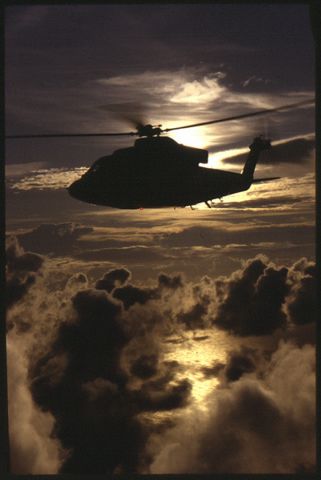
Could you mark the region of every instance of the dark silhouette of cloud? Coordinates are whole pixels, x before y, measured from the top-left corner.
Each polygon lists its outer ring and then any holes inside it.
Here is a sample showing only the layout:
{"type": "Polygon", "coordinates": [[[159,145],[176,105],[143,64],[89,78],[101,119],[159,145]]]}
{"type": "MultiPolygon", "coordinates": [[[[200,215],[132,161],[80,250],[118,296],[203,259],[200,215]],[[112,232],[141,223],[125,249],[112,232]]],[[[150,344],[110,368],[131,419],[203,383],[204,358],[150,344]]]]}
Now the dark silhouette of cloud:
{"type": "Polygon", "coordinates": [[[145,355],[143,354],[132,364],[131,369],[131,373],[136,376],[140,378],[145,379],[149,378],[153,376],[157,373],[158,361],[158,355],[154,354],[150,355],[145,355]]]}
{"type": "Polygon", "coordinates": [[[229,356],[228,361],[223,371],[223,374],[227,381],[235,381],[239,380],[244,373],[248,373],[252,372],[256,370],[256,360],[253,355],[254,352],[247,348],[243,347],[240,351],[236,351],[230,352],[229,356]]]}
{"type": "Polygon", "coordinates": [[[287,309],[290,319],[294,324],[301,325],[317,321],[316,320],[317,304],[317,288],[315,271],[315,267],[310,267],[306,268],[312,275],[304,275],[292,289],[292,294],[288,303],[287,304],[287,309]]]}
{"type": "Polygon", "coordinates": [[[155,385],[145,384],[141,390],[135,392],[135,400],[140,409],[144,411],[154,411],[152,412],[170,410],[186,406],[192,387],[191,383],[186,379],[173,386],[168,386],[165,390],[161,389],[155,389],[155,385]]]}
{"type": "Polygon", "coordinates": [[[16,237],[10,237],[8,240],[8,245],[6,249],[6,256],[7,264],[9,272],[37,272],[43,264],[43,257],[34,253],[29,252],[25,252],[25,251],[16,237]]]}
{"type": "MultiPolygon", "coordinates": [[[[109,473],[116,471],[135,472],[144,462],[144,446],[151,432],[137,417],[139,413],[171,410],[184,407],[187,403],[191,392],[191,383],[186,379],[178,381],[173,385],[168,383],[173,381],[176,365],[160,363],[158,346],[154,332],[155,324],[151,323],[145,332],[149,321],[146,310],[139,313],[147,319],[139,318],[139,328],[131,324],[131,314],[129,309],[126,315],[121,303],[105,290],[93,289],[85,289],[75,294],[72,299],[73,317],[60,325],[56,337],[48,352],[35,362],[30,370],[31,389],[34,399],[41,408],[53,414],[56,419],[55,433],[63,448],[71,452],[61,469],[62,473],[80,472],[109,473]],[[129,387],[130,379],[134,375],[143,382],[139,390],[133,390],[129,387]],[[53,370],[52,365],[57,365],[62,357],[67,358],[67,363],[53,370]],[[146,355],[141,354],[143,346],[147,346],[146,355]]],[[[107,280],[129,279],[130,272],[125,270],[111,271],[107,280]]],[[[113,291],[126,291],[126,285],[113,291]]]]}
{"type": "Polygon", "coordinates": [[[19,241],[23,247],[41,253],[53,253],[57,255],[66,254],[71,252],[77,241],[81,236],[92,232],[94,228],[81,226],[73,223],[63,223],[59,224],[42,224],[32,231],[19,235],[18,236],[19,241]]]}
{"type": "Polygon", "coordinates": [[[183,280],[181,275],[176,275],[172,277],[168,275],[161,273],[158,277],[158,283],[161,288],[163,287],[165,288],[172,289],[176,289],[183,286],[183,280]]]}
{"type": "Polygon", "coordinates": [[[206,325],[205,318],[208,312],[209,300],[201,303],[195,303],[193,307],[189,311],[180,313],[177,318],[178,322],[182,322],[188,330],[194,330],[198,328],[203,329],[206,325]]]}
{"type": "Polygon", "coordinates": [[[215,364],[211,367],[202,367],[201,370],[205,378],[208,378],[217,377],[222,370],[224,368],[225,364],[220,362],[215,362],[215,364]]]}
{"type": "Polygon", "coordinates": [[[156,290],[154,289],[137,287],[133,285],[129,284],[123,287],[117,288],[113,291],[113,296],[118,299],[121,300],[126,310],[127,309],[136,303],[144,304],[151,299],[156,298],[156,290]]]}
{"type": "Polygon", "coordinates": [[[132,274],[127,269],[123,268],[115,269],[109,271],[100,279],[96,282],[95,287],[97,289],[101,289],[110,292],[118,285],[122,285],[126,283],[132,274]]]}
{"type": "Polygon", "coordinates": [[[288,270],[284,267],[280,269],[269,267],[259,258],[248,263],[246,267],[238,278],[233,278],[229,283],[227,287],[226,297],[218,307],[216,318],[214,320],[214,324],[219,327],[238,335],[265,335],[271,333],[276,329],[284,326],[286,321],[286,316],[282,310],[282,305],[285,301],[285,297],[290,292],[290,287],[287,281],[287,274],[288,270]]]}

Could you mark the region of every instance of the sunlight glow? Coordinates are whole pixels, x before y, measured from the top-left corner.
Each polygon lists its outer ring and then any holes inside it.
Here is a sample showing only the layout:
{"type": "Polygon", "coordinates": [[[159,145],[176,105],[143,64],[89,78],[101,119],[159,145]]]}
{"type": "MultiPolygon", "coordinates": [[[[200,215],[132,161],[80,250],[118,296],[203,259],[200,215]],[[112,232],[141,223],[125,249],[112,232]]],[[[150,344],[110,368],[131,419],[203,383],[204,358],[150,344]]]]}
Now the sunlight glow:
{"type": "Polygon", "coordinates": [[[211,368],[216,364],[225,362],[230,340],[225,333],[218,330],[203,330],[199,336],[186,335],[186,339],[176,348],[172,345],[169,346],[166,354],[166,361],[176,361],[180,364],[185,366],[184,371],[181,375],[178,373],[175,379],[181,379],[186,378],[186,371],[189,372],[188,378],[192,384],[192,394],[196,403],[202,408],[206,397],[210,393],[216,388],[218,381],[214,375],[208,378],[204,375],[203,368],[211,368]]]}
{"type": "Polygon", "coordinates": [[[231,149],[217,152],[209,154],[209,158],[208,163],[206,166],[210,168],[226,168],[226,163],[221,161],[224,160],[222,159],[228,160],[229,157],[232,157],[241,154],[247,153],[250,150],[247,148],[234,148],[236,149],[231,149]]]}
{"type": "Polygon", "coordinates": [[[198,148],[205,149],[207,143],[207,136],[204,129],[197,128],[191,128],[170,132],[170,136],[177,142],[184,145],[193,147],[198,148]]]}
{"type": "Polygon", "coordinates": [[[43,169],[31,172],[31,175],[27,175],[11,185],[12,188],[18,190],[26,190],[35,189],[39,190],[50,189],[56,190],[57,189],[67,188],[71,183],[78,179],[87,171],[88,167],[78,167],[73,169],[58,168],[50,169],[43,169]]]}

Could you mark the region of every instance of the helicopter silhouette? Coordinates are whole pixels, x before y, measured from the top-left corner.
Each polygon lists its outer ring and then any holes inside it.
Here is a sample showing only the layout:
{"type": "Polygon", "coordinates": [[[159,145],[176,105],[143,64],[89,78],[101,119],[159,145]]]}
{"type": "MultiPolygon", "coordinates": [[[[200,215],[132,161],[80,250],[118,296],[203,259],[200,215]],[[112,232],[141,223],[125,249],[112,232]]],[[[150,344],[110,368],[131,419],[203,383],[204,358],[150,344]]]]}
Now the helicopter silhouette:
{"type": "Polygon", "coordinates": [[[208,154],[206,150],[181,145],[169,137],[149,137],[136,140],[134,147],[118,150],[111,155],[98,159],[86,173],[80,179],[75,181],[68,189],[71,196],[77,199],[90,203],[124,209],[160,208],[165,207],[183,207],[203,202],[210,206],[210,200],[248,189],[253,181],[253,174],[259,155],[262,150],[270,148],[270,141],[259,137],[255,138],[250,148],[250,153],[244,167],[242,174],[211,169],[199,166],[199,163],[207,163],[208,154]]]}
{"type": "Polygon", "coordinates": [[[162,129],[162,125],[155,126],[138,122],[135,131],[119,133],[87,133],[20,135],[10,135],[5,138],[30,138],[110,136],[128,135],[141,137],[135,141],[134,146],[117,150],[110,155],[102,157],[95,161],[82,177],[71,184],[68,188],[69,194],[74,198],[88,203],[122,209],[134,209],[180,207],[191,206],[203,202],[209,207],[214,199],[250,189],[251,184],[274,180],[280,177],[254,179],[254,171],[261,152],[271,148],[271,140],[261,136],[255,137],[249,148],[250,150],[241,173],[209,168],[199,165],[208,163],[208,151],[202,149],[180,144],[170,137],[161,135],[170,131],[230,121],[254,116],[265,115],[306,105],[313,102],[311,100],[301,102],[234,116],[178,127],[162,129]]]}

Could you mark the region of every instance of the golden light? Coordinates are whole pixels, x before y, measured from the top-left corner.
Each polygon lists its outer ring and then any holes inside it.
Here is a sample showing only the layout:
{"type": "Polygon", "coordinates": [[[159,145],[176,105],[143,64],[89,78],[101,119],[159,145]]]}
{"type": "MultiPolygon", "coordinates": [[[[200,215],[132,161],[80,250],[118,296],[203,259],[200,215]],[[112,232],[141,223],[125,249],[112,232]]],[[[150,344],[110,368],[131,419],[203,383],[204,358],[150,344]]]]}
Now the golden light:
{"type": "Polygon", "coordinates": [[[228,169],[226,167],[226,163],[221,160],[226,159],[227,163],[228,162],[228,158],[231,157],[238,155],[243,154],[248,152],[248,148],[234,148],[236,149],[231,149],[217,152],[209,154],[209,158],[207,166],[210,168],[228,169]]]}
{"type": "Polygon", "coordinates": [[[174,360],[184,367],[182,373],[177,373],[176,378],[178,380],[186,378],[186,372],[188,372],[188,378],[192,385],[192,395],[195,401],[200,408],[206,407],[204,401],[208,394],[212,392],[218,384],[218,380],[215,376],[207,377],[204,374],[203,368],[211,368],[216,364],[225,362],[227,353],[230,347],[230,340],[225,333],[218,330],[204,330],[201,335],[205,339],[198,339],[192,335],[188,336],[184,342],[179,344],[179,348],[169,347],[166,353],[166,361],[172,361],[174,360]]]}
{"type": "Polygon", "coordinates": [[[184,145],[202,149],[206,148],[206,145],[208,141],[208,138],[203,128],[192,127],[192,128],[184,129],[170,132],[170,136],[177,142],[184,145]]]}

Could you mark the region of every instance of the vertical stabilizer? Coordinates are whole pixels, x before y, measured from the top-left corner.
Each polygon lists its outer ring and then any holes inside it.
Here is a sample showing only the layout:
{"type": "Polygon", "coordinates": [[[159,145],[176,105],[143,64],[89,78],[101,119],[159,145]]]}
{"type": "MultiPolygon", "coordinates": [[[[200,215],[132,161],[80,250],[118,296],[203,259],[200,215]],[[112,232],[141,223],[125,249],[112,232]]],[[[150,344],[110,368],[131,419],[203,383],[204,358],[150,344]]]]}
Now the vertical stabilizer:
{"type": "Polygon", "coordinates": [[[252,181],[253,179],[254,171],[261,151],[271,148],[270,140],[266,140],[261,137],[256,137],[253,142],[249,147],[250,148],[250,152],[246,161],[243,169],[242,174],[247,180],[252,181]]]}

